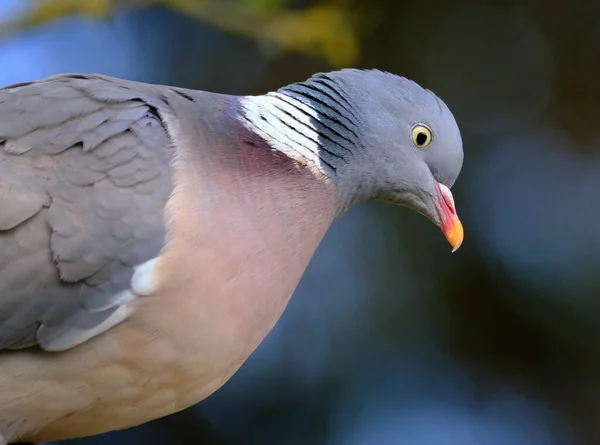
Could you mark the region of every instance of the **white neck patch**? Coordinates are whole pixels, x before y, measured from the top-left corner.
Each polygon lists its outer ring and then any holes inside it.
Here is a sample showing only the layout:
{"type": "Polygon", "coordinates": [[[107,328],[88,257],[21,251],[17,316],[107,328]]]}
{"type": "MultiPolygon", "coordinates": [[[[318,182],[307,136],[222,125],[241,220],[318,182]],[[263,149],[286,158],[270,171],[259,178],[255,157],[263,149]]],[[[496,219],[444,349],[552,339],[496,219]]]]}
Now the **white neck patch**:
{"type": "Polygon", "coordinates": [[[287,156],[302,163],[309,164],[327,177],[331,177],[333,173],[332,169],[320,159],[319,154],[320,147],[318,130],[311,121],[320,119],[318,113],[311,107],[296,99],[277,92],[271,92],[265,95],[257,96],[245,96],[240,99],[241,107],[245,118],[242,123],[251,131],[259,135],[274,149],[283,153],[287,156]]]}

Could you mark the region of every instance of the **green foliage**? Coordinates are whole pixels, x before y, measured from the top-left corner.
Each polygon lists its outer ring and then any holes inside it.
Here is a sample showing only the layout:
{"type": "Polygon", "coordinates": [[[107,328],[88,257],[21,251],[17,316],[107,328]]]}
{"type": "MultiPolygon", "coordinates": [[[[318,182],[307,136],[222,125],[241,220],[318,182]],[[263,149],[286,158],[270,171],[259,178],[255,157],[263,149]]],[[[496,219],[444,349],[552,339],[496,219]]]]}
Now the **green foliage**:
{"type": "Polygon", "coordinates": [[[317,57],[323,57],[335,68],[353,64],[359,53],[359,41],[356,30],[356,18],[348,10],[347,0],[336,0],[322,1],[307,9],[295,10],[285,9],[290,0],[84,0],[37,0],[30,10],[16,20],[0,30],[3,35],[33,27],[71,15],[81,15],[93,18],[102,18],[119,8],[140,8],[155,5],[161,5],[188,15],[213,26],[260,41],[267,41],[276,45],[285,51],[294,51],[317,57]]]}
{"type": "Polygon", "coordinates": [[[289,0],[245,0],[246,4],[250,7],[258,9],[277,8],[283,6],[287,3],[289,3],[289,0]]]}

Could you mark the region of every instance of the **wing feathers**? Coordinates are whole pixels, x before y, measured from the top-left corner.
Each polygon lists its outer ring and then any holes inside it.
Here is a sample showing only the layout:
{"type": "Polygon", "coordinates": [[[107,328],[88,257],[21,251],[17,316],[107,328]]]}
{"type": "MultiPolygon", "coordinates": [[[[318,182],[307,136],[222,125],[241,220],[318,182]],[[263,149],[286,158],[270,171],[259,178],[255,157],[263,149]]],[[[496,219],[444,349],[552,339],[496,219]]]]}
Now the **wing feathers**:
{"type": "Polygon", "coordinates": [[[75,346],[121,322],[131,313],[127,305],[134,297],[129,288],[134,267],[155,258],[164,244],[163,210],[171,191],[169,140],[156,109],[169,112],[161,97],[161,88],[98,76],[64,75],[0,89],[0,349],[22,348],[38,344],[46,350],[63,350],[75,346]]]}

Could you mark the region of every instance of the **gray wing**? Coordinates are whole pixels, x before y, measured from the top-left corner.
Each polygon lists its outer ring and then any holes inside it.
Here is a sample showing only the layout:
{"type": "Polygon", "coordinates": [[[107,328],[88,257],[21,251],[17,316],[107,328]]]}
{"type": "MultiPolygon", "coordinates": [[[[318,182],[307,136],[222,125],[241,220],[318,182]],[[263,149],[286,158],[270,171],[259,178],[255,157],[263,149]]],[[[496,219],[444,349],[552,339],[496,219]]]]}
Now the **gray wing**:
{"type": "Polygon", "coordinates": [[[47,350],[63,350],[77,345],[106,330],[124,318],[125,304],[134,297],[128,290],[134,266],[156,257],[164,243],[163,209],[171,191],[169,140],[158,111],[165,104],[160,101],[160,87],[123,81],[100,76],[76,75],[60,75],[35,82],[15,85],[0,89],[0,349],[17,349],[38,345],[47,350]]]}

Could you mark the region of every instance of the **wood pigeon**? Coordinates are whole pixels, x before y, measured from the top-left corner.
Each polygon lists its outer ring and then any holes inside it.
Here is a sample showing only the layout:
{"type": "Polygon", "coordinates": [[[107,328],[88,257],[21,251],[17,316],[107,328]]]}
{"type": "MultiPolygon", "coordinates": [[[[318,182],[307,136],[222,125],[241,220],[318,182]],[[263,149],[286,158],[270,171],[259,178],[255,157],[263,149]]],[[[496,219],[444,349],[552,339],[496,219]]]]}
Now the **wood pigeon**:
{"type": "Polygon", "coordinates": [[[463,153],[460,131],[450,110],[434,93],[403,77],[375,70],[346,69],[314,76],[260,96],[236,96],[135,82],[100,75],[66,74],[3,87],[0,96],[0,443],[35,443],[87,436],[136,425],[185,409],[212,394],[234,374],[277,322],[331,221],[356,203],[375,198],[412,208],[438,225],[455,251],[464,237],[450,190],[462,167],[463,153]]]}

